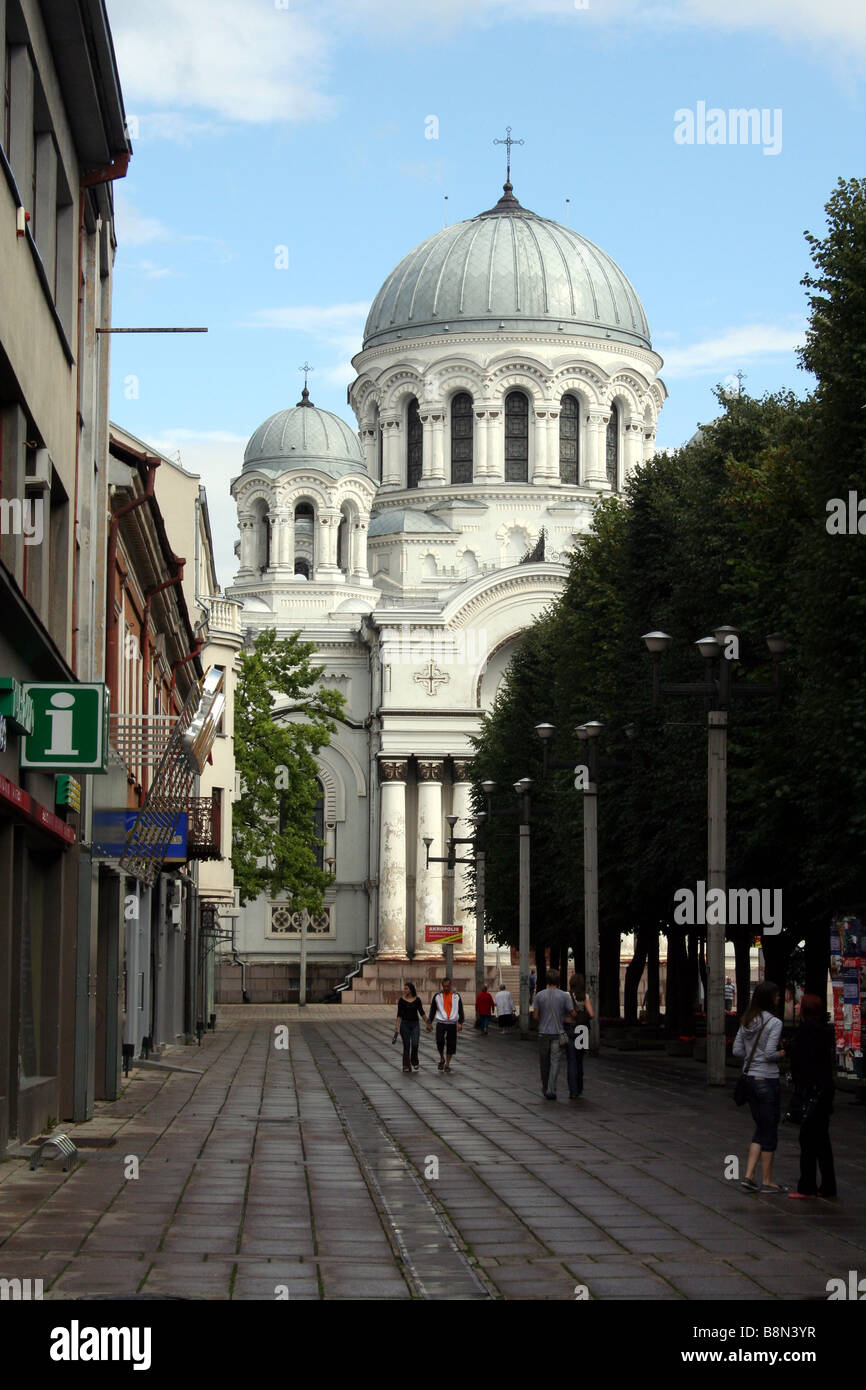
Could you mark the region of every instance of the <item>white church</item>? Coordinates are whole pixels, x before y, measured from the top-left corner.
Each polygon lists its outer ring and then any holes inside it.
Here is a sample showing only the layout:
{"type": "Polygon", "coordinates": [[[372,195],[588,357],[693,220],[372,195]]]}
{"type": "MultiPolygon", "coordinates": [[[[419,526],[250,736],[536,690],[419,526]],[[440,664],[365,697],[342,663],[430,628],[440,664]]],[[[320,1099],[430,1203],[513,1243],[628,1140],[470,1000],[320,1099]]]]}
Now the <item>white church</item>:
{"type": "MultiPolygon", "coordinates": [[[[299,404],[270,416],[253,434],[231,489],[239,513],[239,568],[229,596],[243,603],[242,628],[251,639],[263,626],[313,642],[326,684],[344,693],[345,717],[320,759],[322,859],[334,876],[323,913],[306,925],[311,1000],[370,957],[342,999],[394,999],[403,975],[424,983],[441,969],[441,948],[425,944],[425,924],[464,924],[464,955],[473,952],[475,924],[467,901],[466,869],[426,863],[424,838],[432,837],[431,855],[444,855],[448,814],[459,816],[455,834],[470,835],[467,763],[483,712],[490,708],[522,633],[564,588],[569,553],[587,529],[597,498],[621,489],[630,472],[653,454],[658,415],[666,396],[642,304],[626,276],[608,255],[575,231],[523,207],[514,195],[509,172],[502,196],[488,211],[438,231],[410,252],[386,278],[371,307],[348,395],[354,423],[314,406],[306,386],[299,404]]],[[[297,999],[301,924],[290,903],[262,898],[242,908],[233,941],[250,1000],[297,999]]],[[[222,999],[240,999],[240,966],[223,968],[222,999]]]]}

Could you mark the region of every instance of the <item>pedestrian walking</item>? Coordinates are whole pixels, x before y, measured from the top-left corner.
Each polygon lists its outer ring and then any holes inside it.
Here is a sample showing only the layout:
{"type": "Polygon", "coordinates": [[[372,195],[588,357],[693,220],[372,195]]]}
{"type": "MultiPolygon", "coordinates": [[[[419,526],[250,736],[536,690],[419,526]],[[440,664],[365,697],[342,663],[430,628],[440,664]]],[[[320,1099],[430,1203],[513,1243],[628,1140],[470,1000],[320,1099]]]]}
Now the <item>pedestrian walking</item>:
{"type": "Polygon", "coordinates": [[[564,1026],[566,1018],[574,1020],[576,1012],[570,995],[559,988],[559,972],[554,969],[547,972],[548,986],[536,994],[533,1012],[539,1024],[539,1054],[542,1088],[545,1098],[555,1101],[558,1075],[563,1053],[569,1042],[564,1026]]]}
{"type": "Polygon", "coordinates": [[[585,1034],[577,1034],[577,1029],[582,1027],[588,1030],[590,1022],[595,1017],[592,1005],[586,994],[585,980],[583,974],[573,973],[569,980],[569,992],[575,1013],[574,1020],[565,1020],[565,1031],[568,1037],[567,1058],[567,1074],[570,1100],[575,1100],[582,1094],[584,1085],[584,1055],[587,1048],[583,1045],[585,1034]]]}
{"type": "Polygon", "coordinates": [[[781,1044],[782,1022],[774,1013],[779,1001],[780,992],[777,986],[766,980],[755,986],[750,1003],[743,1016],[733,1046],[733,1056],[745,1058],[743,1070],[748,1100],[755,1127],[748,1154],[746,1171],[740,1185],[747,1190],[772,1195],[788,1192],[787,1187],[772,1182],[772,1165],[778,1141],[778,1128],[781,1110],[779,1068],[779,1059],[785,1055],[781,1044]],[[761,1183],[757,1183],[754,1178],[759,1158],[761,1165],[761,1183]]]}
{"type": "Polygon", "coordinates": [[[724,989],[725,1005],[725,1009],[728,1013],[734,1010],[735,996],[735,987],[729,976],[726,980],[724,989]]]}
{"type": "Polygon", "coordinates": [[[531,1007],[532,1005],[536,990],[537,980],[535,969],[531,968],[529,976],[529,1002],[531,1007]]]}
{"type": "Polygon", "coordinates": [[[436,1028],[436,1045],[439,1056],[438,1070],[451,1073],[451,1061],[456,1051],[457,1035],[462,1029],[464,1018],[464,1010],[461,995],[452,989],[452,982],[449,977],[442,981],[442,990],[433,996],[426,1027],[429,1032],[435,1022],[436,1028]]]}
{"type": "Polygon", "coordinates": [[[796,1098],[804,1117],[800,1125],[800,1176],[796,1192],[788,1194],[793,1198],[823,1197],[835,1198],[837,1193],[834,1163],[829,1134],[830,1117],[833,1109],[835,1053],[835,1031],[832,1025],[826,1022],[824,1005],[817,995],[805,993],[800,1002],[800,1022],[788,1049],[796,1098]],[[821,1174],[821,1186],[816,1185],[818,1166],[821,1174]]]}
{"type": "Polygon", "coordinates": [[[502,984],[499,990],[494,997],[494,1001],[499,1029],[503,1030],[513,1027],[515,1020],[515,1007],[513,998],[510,991],[502,984]]]}
{"type": "Polygon", "coordinates": [[[420,1068],[419,1057],[420,1018],[426,1018],[422,1002],[418,996],[413,982],[406,982],[403,989],[403,995],[398,1002],[396,1026],[399,1030],[403,1045],[403,1073],[418,1072],[420,1068]]]}
{"type": "Polygon", "coordinates": [[[495,1006],[493,997],[485,984],[476,996],[475,1006],[477,1025],[483,1036],[487,1034],[491,1017],[495,1006]]]}

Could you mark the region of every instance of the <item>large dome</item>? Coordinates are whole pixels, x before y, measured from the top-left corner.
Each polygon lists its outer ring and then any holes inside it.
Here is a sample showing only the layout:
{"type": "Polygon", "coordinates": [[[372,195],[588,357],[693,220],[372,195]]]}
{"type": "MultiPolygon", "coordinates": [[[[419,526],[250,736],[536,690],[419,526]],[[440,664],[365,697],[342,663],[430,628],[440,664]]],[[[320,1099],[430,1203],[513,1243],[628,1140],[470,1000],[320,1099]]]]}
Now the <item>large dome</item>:
{"type": "Polygon", "coordinates": [[[243,470],[261,469],[283,471],[298,467],[316,467],[334,476],[352,472],[366,472],[363,453],[358,437],[348,424],[332,413],[313,406],[305,386],[300,404],[274,414],[259,427],[250,439],[244,454],[243,470]]]}
{"type": "Polygon", "coordinates": [[[567,332],[620,341],[636,346],[651,348],[649,327],[641,302],[626,276],[608,255],[574,230],[523,209],[507,183],[503,196],[493,208],[469,220],[442,229],[409,253],[389,276],[373,302],[365,327],[364,348],[396,340],[455,332],[502,330],[513,332],[567,332]]]}

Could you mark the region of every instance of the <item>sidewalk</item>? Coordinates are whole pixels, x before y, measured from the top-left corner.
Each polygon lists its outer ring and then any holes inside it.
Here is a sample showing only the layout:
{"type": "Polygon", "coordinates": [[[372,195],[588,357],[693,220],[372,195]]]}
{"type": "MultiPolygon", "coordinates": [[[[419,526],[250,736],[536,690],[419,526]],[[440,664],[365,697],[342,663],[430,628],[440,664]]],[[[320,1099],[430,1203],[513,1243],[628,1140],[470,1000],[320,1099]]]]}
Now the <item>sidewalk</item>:
{"type": "MultiPolygon", "coordinates": [[[[88,1125],[65,1127],[73,1140],[115,1138],[112,1148],[81,1148],[82,1164],[66,1175],[53,1163],[32,1173],[23,1158],[0,1163],[0,1278],[43,1278],[47,1299],[142,1293],[213,1299],[573,1299],[578,1285],[598,1299],[826,1299],[826,1280],[866,1268],[866,1213],[862,1199],[863,1109],[840,1097],[832,1129],[841,1197],[837,1204],[748,1195],[724,1175],[730,1155],[743,1162],[751,1130],[749,1115],[735,1108],[727,1092],[710,1091],[677,1058],[610,1051],[586,1062],[586,1096],[554,1105],[541,1097],[535,1044],[495,1030],[483,1038],[468,1024],[460,1036],[454,1075],[437,1073],[431,1036],[422,1031],[422,1071],[405,1077],[392,1038],[393,1007],[354,1010],[314,1005],[221,1008],[216,1032],[161,1058],[203,1072],[134,1069],[119,1101],[101,1105],[88,1125]],[[282,1023],[288,1024],[288,1049],[276,1047],[282,1023]]],[[[784,1183],[797,1178],[797,1132],[783,1125],[775,1175],[784,1183]]]]}

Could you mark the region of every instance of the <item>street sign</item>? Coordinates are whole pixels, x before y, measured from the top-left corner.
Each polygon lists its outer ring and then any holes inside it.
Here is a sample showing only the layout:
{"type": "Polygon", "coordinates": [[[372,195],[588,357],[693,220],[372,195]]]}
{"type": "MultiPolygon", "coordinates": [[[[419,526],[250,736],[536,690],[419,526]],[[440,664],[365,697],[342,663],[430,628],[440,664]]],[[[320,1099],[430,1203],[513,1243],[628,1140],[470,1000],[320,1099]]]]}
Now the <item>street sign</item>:
{"type": "Polygon", "coordinates": [[[33,729],[22,741],[20,763],[21,768],[62,772],[75,770],[105,773],[107,757],[108,691],[105,684],[53,683],[25,683],[22,688],[33,704],[33,729]]]}
{"type": "Polygon", "coordinates": [[[425,925],[425,941],[429,944],[438,944],[457,943],[462,944],[463,936],[463,925],[425,925]]]}
{"type": "MultiPolygon", "coordinates": [[[[138,811],[108,811],[98,810],[94,812],[92,852],[94,858],[121,859],[128,836],[138,816],[138,811]]],[[[187,856],[187,813],[183,812],[177,816],[170,840],[162,858],[173,862],[185,861],[187,856]]]]}

